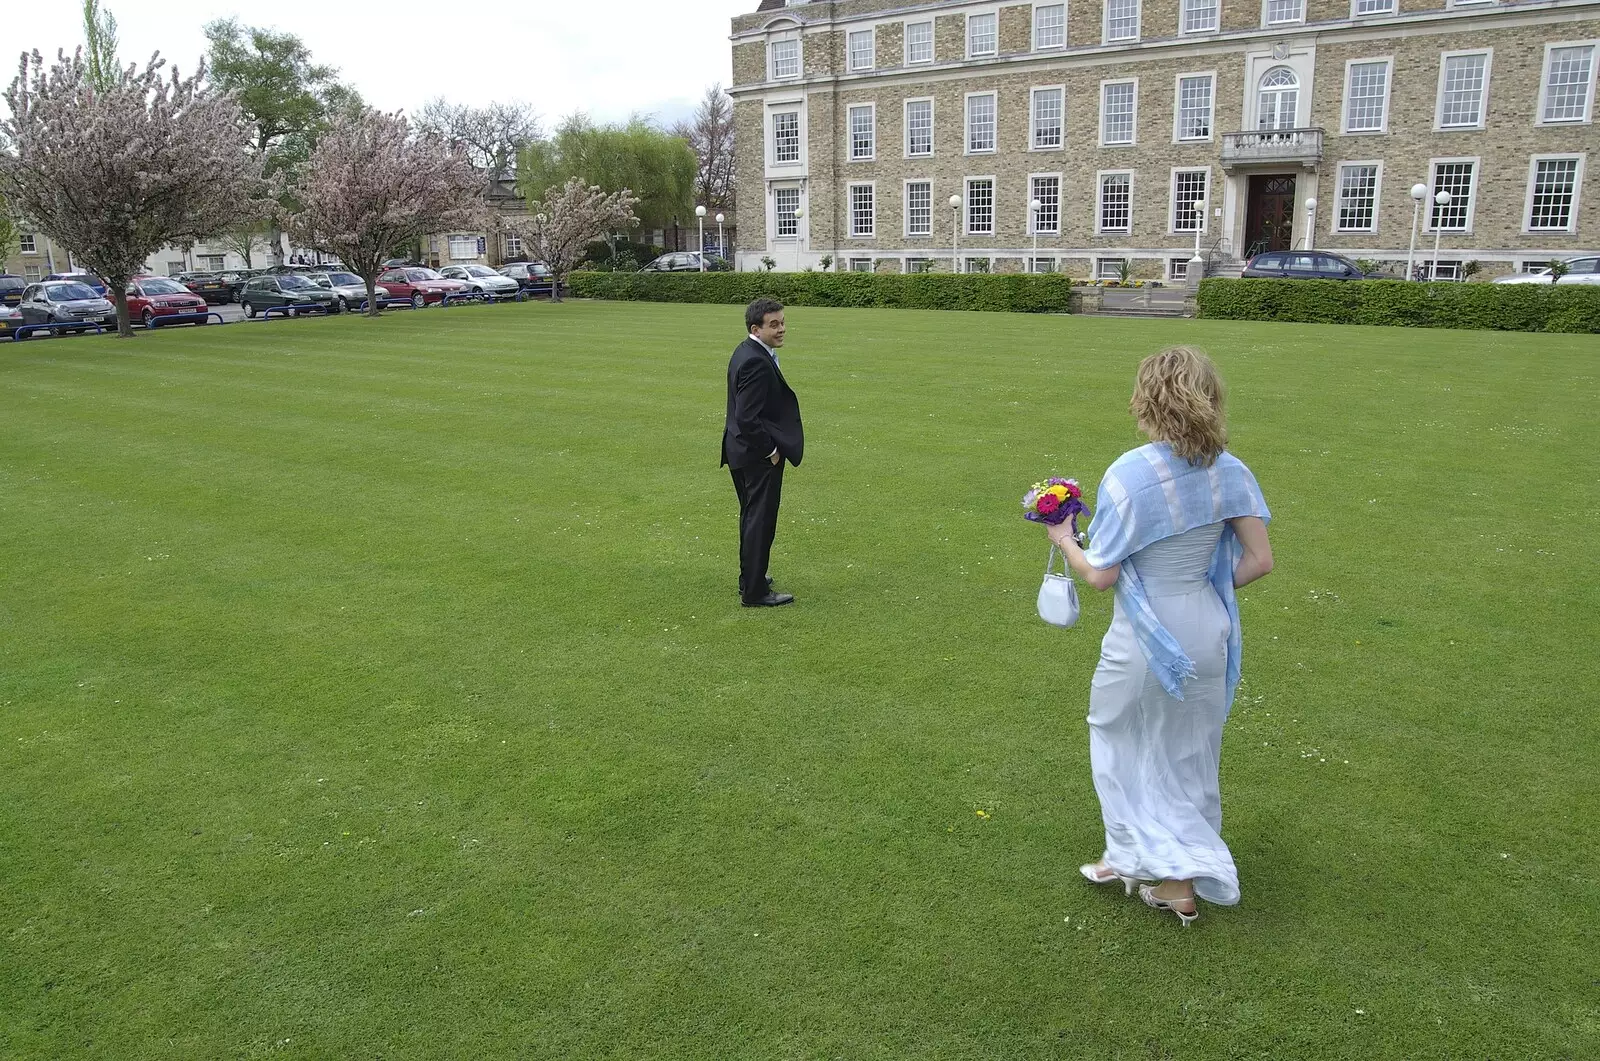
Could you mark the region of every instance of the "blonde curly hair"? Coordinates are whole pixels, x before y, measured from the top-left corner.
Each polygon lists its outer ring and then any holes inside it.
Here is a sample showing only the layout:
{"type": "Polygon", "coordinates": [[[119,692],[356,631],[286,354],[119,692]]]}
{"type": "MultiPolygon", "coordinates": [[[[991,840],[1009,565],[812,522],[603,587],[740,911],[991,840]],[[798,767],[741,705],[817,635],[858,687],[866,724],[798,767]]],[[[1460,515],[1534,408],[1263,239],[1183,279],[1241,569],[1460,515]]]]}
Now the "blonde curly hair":
{"type": "Polygon", "coordinates": [[[1224,414],[1225,388],[1212,360],[1200,350],[1189,346],[1172,346],[1146,358],[1139,365],[1130,408],[1140,427],[1152,440],[1168,442],[1178,456],[1200,466],[1211,466],[1228,445],[1224,414]]]}

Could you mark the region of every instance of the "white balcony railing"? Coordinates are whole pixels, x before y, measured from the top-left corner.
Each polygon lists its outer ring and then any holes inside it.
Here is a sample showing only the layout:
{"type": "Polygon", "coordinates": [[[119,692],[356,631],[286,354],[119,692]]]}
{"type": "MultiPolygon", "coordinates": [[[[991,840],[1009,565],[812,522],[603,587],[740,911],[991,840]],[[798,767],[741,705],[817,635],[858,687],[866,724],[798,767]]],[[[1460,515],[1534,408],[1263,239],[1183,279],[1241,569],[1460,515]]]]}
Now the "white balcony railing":
{"type": "Polygon", "coordinates": [[[1225,166],[1262,163],[1316,163],[1322,159],[1324,132],[1321,128],[1246,131],[1223,134],[1222,159],[1225,166]]]}

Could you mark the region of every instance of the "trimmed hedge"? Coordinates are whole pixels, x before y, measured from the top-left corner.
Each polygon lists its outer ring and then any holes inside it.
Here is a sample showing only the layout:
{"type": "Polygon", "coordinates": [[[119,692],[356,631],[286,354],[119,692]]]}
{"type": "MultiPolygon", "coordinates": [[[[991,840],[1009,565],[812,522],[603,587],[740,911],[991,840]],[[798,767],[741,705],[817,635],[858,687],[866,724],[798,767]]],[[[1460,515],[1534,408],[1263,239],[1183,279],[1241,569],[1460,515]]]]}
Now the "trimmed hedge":
{"type": "Polygon", "coordinates": [[[577,297],[614,300],[745,305],[761,297],[773,297],[787,305],[901,308],[1044,313],[1069,313],[1072,282],[1061,274],[901,274],[774,272],[724,273],[616,273],[574,272],[570,278],[570,294],[577,297]]]}
{"type": "Polygon", "coordinates": [[[1211,319],[1328,323],[1537,332],[1600,333],[1600,286],[1539,284],[1425,283],[1398,281],[1345,281],[1205,278],[1200,284],[1197,307],[1199,317],[1211,319]]]}

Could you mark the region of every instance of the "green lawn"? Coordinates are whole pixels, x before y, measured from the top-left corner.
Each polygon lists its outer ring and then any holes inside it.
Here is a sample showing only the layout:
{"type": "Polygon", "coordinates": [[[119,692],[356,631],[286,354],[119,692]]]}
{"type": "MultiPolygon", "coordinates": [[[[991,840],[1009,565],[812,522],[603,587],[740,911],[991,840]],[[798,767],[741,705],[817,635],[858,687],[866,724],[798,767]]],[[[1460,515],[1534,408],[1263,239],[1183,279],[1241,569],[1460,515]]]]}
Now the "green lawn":
{"type": "Polygon", "coordinates": [[[738,307],[567,304],[464,309],[0,345],[0,1058],[1036,1059],[1589,1059],[1600,1056],[1599,582],[1600,346],[1588,337],[794,308],[783,366],[805,405],[809,459],[789,476],[773,571],[800,603],[777,611],[736,606],[735,496],[717,461],[726,356],[743,331],[738,307]],[[1032,615],[1047,546],[1017,505],[1028,482],[1054,472],[1093,481],[1135,437],[1125,406],[1137,359],[1180,339],[1210,350],[1230,381],[1234,450],[1254,468],[1273,507],[1277,573],[1244,593],[1245,682],[1224,743],[1225,830],[1242,873],[1243,904],[1205,912],[1194,929],[1077,877],[1101,849],[1082,715],[1111,599],[1087,593],[1080,627],[1059,632],[1032,615]]]}

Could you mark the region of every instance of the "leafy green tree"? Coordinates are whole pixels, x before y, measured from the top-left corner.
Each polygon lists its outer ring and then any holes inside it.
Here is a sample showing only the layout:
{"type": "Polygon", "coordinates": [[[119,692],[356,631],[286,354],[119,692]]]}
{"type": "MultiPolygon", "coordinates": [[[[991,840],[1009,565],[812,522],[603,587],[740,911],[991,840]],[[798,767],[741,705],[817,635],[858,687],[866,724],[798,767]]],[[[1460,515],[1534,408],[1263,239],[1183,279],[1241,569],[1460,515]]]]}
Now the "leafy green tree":
{"type": "Polygon", "coordinates": [[[117,57],[118,39],[116,18],[108,11],[102,12],[99,8],[99,0],[83,0],[83,19],[85,38],[85,59],[88,81],[99,92],[109,91],[116,83],[121,68],[117,57]]]}
{"type": "Polygon", "coordinates": [[[623,125],[597,126],[584,115],[578,113],[564,120],[551,139],[530,144],[521,153],[518,171],[518,190],[527,200],[544,199],[548,188],[564,188],[573,178],[608,193],[630,191],[638,200],[632,209],[646,227],[670,228],[675,217],[683,224],[692,224],[695,190],[699,166],[695,153],[686,140],[664,132],[639,117],[623,125]]]}
{"type": "MultiPolygon", "coordinates": [[[[310,50],[295,35],[266,28],[244,26],[235,18],[209,22],[204,29],[209,42],[209,72],[213,85],[233,94],[246,118],[255,126],[253,149],[261,157],[263,172],[285,189],[292,189],[318,141],[337,117],[360,114],[363,104],[357,92],[338,81],[336,68],[313,62],[310,50]]],[[[282,230],[276,218],[247,223],[246,229],[264,224],[273,258],[280,256],[282,230]]],[[[287,190],[278,204],[284,213],[293,212],[297,206],[287,190]]]]}

